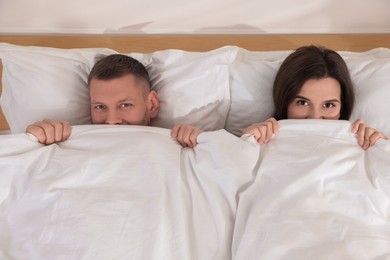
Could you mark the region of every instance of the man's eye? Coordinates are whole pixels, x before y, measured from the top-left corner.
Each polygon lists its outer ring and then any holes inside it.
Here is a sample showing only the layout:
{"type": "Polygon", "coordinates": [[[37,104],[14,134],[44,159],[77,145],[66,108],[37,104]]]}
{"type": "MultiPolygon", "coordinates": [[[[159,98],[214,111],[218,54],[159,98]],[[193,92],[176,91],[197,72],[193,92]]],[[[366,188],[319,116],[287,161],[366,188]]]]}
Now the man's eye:
{"type": "Polygon", "coordinates": [[[122,103],[118,106],[121,108],[127,108],[133,106],[133,104],[129,103],[122,103]]]}
{"type": "Polygon", "coordinates": [[[98,110],[102,110],[106,108],[105,107],[104,105],[96,105],[95,104],[94,109],[98,110]]]}

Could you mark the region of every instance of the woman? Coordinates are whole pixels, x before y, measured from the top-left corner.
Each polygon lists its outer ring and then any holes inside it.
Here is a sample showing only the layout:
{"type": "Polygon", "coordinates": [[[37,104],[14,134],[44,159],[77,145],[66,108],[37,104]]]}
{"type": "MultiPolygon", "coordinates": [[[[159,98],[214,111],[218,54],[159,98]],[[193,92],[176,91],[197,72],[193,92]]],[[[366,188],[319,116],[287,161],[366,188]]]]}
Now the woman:
{"type": "MultiPolygon", "coordinates": [[[[275,106],[275,110],[274,117],[270,118],[263,122],[254,124],[244,129],[243,134],[253,134],[259,144],[269,142],[273,134],[278,133],[279,127],[277,120],[286,119],[310,119],[349,120],[354,104],[354,93],[353,86],[346,63],[338,53],[332,50],[326,48],[314,46],[305,46],[299,48],[285,59],[277,73],[273,88],[273,98],[275,106]]],[[[378,139],[382,138],[387,139],[385,135],[368,126],[361,120],[357,120],[352,125],[352,132],[356,134],[360,146],[365,149],[374,144],[378,139]]]]}

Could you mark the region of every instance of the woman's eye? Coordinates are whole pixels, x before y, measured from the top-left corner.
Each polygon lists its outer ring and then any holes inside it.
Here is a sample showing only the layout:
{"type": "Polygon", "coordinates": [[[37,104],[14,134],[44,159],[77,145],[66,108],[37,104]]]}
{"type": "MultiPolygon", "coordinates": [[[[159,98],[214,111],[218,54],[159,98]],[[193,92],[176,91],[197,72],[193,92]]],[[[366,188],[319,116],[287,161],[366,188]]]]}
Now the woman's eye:
{"type": "Polygon", "coordinates": [[[298,100],[297,103],[298,105],[307,106],[308,104],[309,103],[305,100],[298,100]]]}
{"type": "Polygon", "coordinates": [[[326,108],[331,108],[335,107],[335,104],[331,103],[327,103],[323,106],[326,108]]]}

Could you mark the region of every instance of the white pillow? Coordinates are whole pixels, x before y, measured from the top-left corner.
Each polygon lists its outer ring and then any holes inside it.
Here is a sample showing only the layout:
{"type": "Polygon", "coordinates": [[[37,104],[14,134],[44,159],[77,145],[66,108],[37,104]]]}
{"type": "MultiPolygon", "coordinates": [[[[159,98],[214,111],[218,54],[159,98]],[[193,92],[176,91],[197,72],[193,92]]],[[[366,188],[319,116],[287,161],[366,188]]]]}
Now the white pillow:
{"type": "Polygon", "coordinates": [[[357,119],[361,119],[370,126],[384,133],[390,138],[390,49],[384,48],[378,48],[365,52],[340,52],[348,65],[355,88],[356,102],[350,121],[354,121],[357,119]]]}
{"type": "Polygon", "coordinates": [[[152,125],[165,128],[171,128],[175,125],[181,123],[192,125],[207,131],[220,129],[224,128],[226,119],[230,104],[229,77],[229,72],[228,65],[234,61],[235,53],[235,48],[225,47],[207,52],[190,52],[178,50],[172,50],[158,51],[153,53],[147,54],[132,53],[131,56],[143,62],[146,66],[149,72],[152,83],[152,88],[157,91],[160,101],[160,110],[157,118],[152,121],[152,125]]]}
{"type": "MultiPolygon", "coordinates": [[[[19,133],[24,132],[27,125],[46,118],[57,120],[68,120],[74,125],[91,123],[90,116],[89,96],[87,86],[87,79],[89,72],[96,61],[104,55],[118,53],[114,50],[101,48],[87,49],[63,49],[40,47],[22,46],[0,43],[0,55],[3,65],[3,90],[0,102],[3,111],[12,133],[19,133]]],[[[179,123],[186,123],[207,130],[216,130],[224,127],[230,101],[228,70],[227,65],[233,61],[234,57],[228,47],[208,52],[195,53],[175,50],[169,50],[146,54],[136,53],[127,54],[139,59],[148,69],[152,80],[153,87],[158,92],[161,103],[161,108],[157,117],[153,122],[154,126],[170,128],[179,123]]]]}
{"type": "Polygon", "coordinates": [[[225,128],[228,131],[238,136],[242,135],[242,130],[253,123],[261,122],[272,116],[274,108],[272,94],[273,82],[277,71],[284,59],[290,52],[284,51],[268,51],[262,52],[250,51],[240,48],[238,51],[235,61],[229,66],[230,74],[231,102],[231,106],[227,118],[225,128]]]}
{"type": "Polygon", "coordinates": [[[88,73],[95,62],[102,54],[109,54],[116,53],[112,50],[106,49],[60,49],[41,47],[28,47],[0,43],[0,57],[2,60],[3,71],[1,105],[4,115],[10,127],[11,133],[20,133],[25,131],[27,125],[43,119],[48,118],[55,120],[67,120],[74,124],[90,124],[90,109],[87,82],[88,73]]]}
{"type": "MultiPolygon", "coordinates": [[[[274,107],[272,93],[273,82],[278,69],[283,61],[291,51],[269,51],[263,52],[251,51],[240,49],[236,59],[229,67],[230,71],[231,85],[231,106],[226,121],[225,129],[236,135],[241,135],[243,129],[248,126],[254,123],[263,121],[273,115],[274,107]]],[[[346,62],[350,70],[351,77],[356,91],[356,103],[350,121],[361,119],[370,126],[375,128],[390,137],[390,49],[382,48],[378,48],[365,52],[339,52],[346,62]]]]}

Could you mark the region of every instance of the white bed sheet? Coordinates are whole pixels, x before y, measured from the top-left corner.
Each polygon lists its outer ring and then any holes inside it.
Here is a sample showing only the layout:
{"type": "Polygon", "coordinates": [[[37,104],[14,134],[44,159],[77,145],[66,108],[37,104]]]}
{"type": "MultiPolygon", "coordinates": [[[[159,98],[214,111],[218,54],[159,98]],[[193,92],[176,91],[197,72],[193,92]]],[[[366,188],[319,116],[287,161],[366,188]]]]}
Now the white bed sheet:
{"type": "Polygon", "coordinates": [[[268,144],[262,146],[260,161],[256,180],[240,197],[235,226],[233,246],[233,259],[273,259],[303,260],[308,259],[338,259],[381,260],[390,259],[390,141],[379,140],[376,145],[365,151],[357,145],[356,137],[351,132],[350,122],[345,121],[309,120],[282,120],[280,133],[268,144]]]}
{"type": "Polygon", "coordinates": [[[200,134],[196,149],[183,148],[171,138],[169,130],[151,127],[123,126],[75,126],[71,138],[65,142],[48,146],[39,145],[32,136],[26,134],[0,135],[0,259],[207,259],[220,260],[283,259],[390,259],[390,141],[381,140],[374,146],[365,151],[357,145],[356,137],[351,133],[350,122],[319,120],[280,120],[281,130],[267,145],[258,145],[251,136],[237,137],[222,130],[200,134]]]}
{"type": "Polygon", "coordinates": [[[258,152],[255,142],[245,142],[223,130],[200,135],[198,149],[183,148],[170,136],[170,130],[151,127],[123,126],[96,126],[75,126],[70,139],[65,142],[48,146],[39,145],[33,137],[27,134],[0,136],[0,259],[214,259],[231,259],[231,245],[238,194],[252,179],[258,152]]]}

